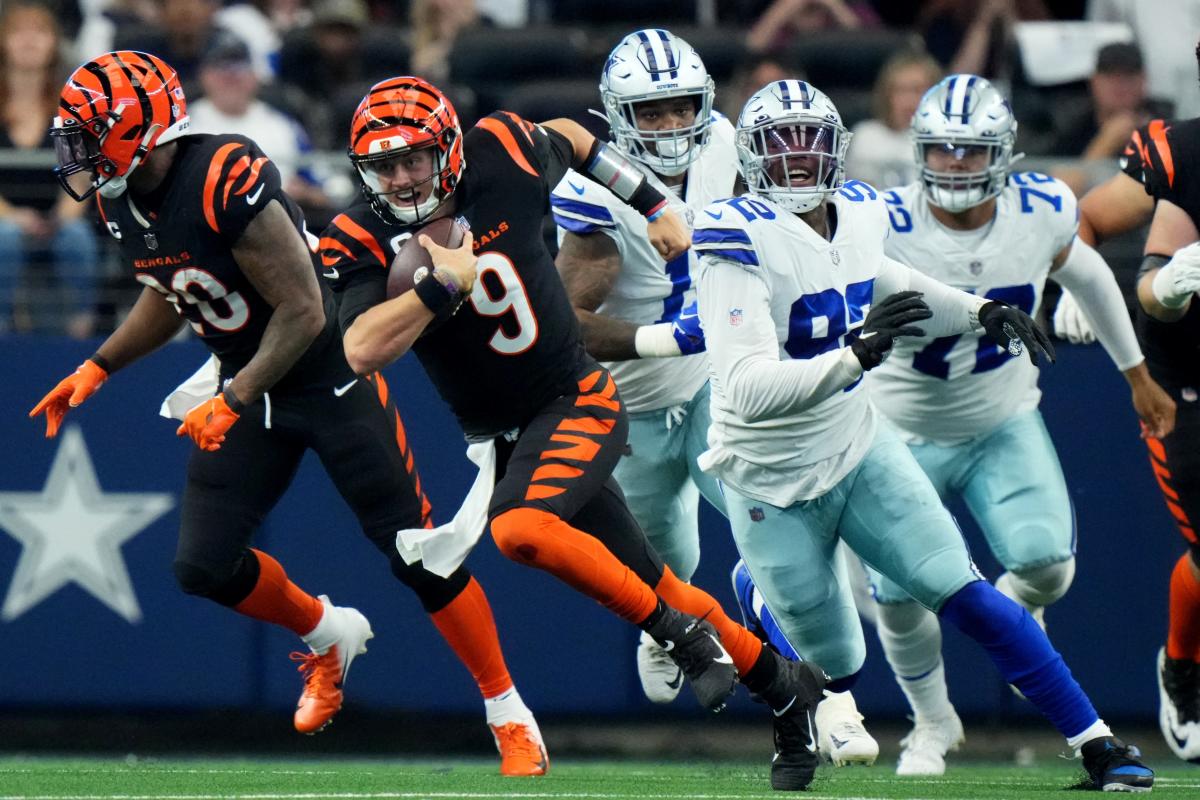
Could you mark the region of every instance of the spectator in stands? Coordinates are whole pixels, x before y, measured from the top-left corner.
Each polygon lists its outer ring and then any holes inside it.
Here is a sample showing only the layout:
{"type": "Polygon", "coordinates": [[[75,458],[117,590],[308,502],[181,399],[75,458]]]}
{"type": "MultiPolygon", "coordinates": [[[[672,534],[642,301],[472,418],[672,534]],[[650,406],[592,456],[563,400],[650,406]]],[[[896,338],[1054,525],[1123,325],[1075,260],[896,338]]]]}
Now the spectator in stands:
{"type": "Polygon", "coordinates": [[[413,0],[411,8],[412,40],[411,72],[435,83],[443,83],[449,78],[449,54],[459,33],[464,29],[478,24],[479,19],[474,0],[413,0]]]}
{"type": "Polygon", "coordinates": [[[1008,79],[1010,70],[1009,55],[1012,24],[1018,20],[1049,20],[1051,16],[1042,0],[929,0],[918,15],[917,28],[922,32],[928,51],[951,73],[970,73],[993,79],[1008,79]]]}
{"type": "Polygon", "coordinates": [[[1180,119],[1200,116],[1200,84],[1197,80],[1194,53],[1200,28],[1200,0],[1088,0],[1087,16],[1089,20],[1103,22],[1124,22],[1133,29],[1135,40],[1145,58],[1148,92],[1156,100],[1173,102],[1175,116],[1180,119]]]}
{"type": "Polygon", "coordinates": [[[329,216],[330,200],[324,190],[319,171],[301,166],[301,158],[312,150],[308,134],[298,122],[259,98],[261,84],[253,67],[251,51],[239,37],[223,32],[215,38],[201,59],[199,77],[204,97],[188,106],[193,133],[238,133],[254,139],[279,170],[284,188],[292,198],[303,206],[312,228],[321,229],[320,219],[329,216]]]}
{"type": "Polygon", "coordinates": [[[790,40],[797,34],[813,33],[830,29],[853,29],[877,23],[878,19],[868,3],[849,0],[775,0],[758,19],[747,33],[746,46],[752,52],[776,52],[786,47],[790,40]]]}
{"type": "Polygon", "coordinates": [[[736,69],[731,79],[729,88],[718,92],[724,114],[732,120],[737,120],[746,101],[760,89],[769,83],[781,80],[798,78],[803,79],[802,70],[788,69],[777,59],[769,56],[748,59],[736,69]]]}
{"type": "Polygon", "coordinates": [[[120,24],[113,39],[115,48],[149,52],[162,58],[175,68],[186,93],[191,95],[200,93],[197,80],[200,57],[219,28],[215,17],[221,6],[220,0],[162,0],[157,25],[133,24],[120,24]]]}
{"type": "Polygon", "coordinates": [[[1169,110],[1148,104],[1146,75],[1139,47],[1129,43],[1113,43],[1100,48],[1094,73],[1089,81],[1089,97],[1085,106],[1065,120],[1056,137],[1052,150],[1055,155],[1080,156],[1085,160],[1106,160],[1118,157],[1135,129],[1149,121],[1155,111],[1162,112],[1169,110]]]}
{"type": "Polygon", "coordinates": [[[922,50],[905,50],[893,55],[880,70],[873,91],[873,118],[858,123],[853,129],[853,136],[847,156],[847,175],[881,188],[907,184],[916,177],[916,167],[913,155],[914,147],[910,134],[911,119],[924,93],[941,78],[941,68],[929,54],[922,50]]]}
{"type": "Polygon", "coordinates": [[[344,120],[350,118],[354,107],[363,94],[361,84],[370,82],[369,67],[363,60],[363,34],[371,19],[365,0],[318,0],[313,6],[312,21],[308,28],[292,32],[285,41],[281,55],[280,76],[288,84],[290,91],[303,99],[298,105],[304,107],[304,119],[319,149],[335,149],[346,136],[344,120]],[[333,113],[339,102],[350,106],[344,113],[333,113]]]}
{"type": "MultiPolygon", "coordinates": [[[[60,86],[65,70],[60,54],[61,36],[55,16],[42,4],[25,0],[8,0],[0,17],[0,142],[0,149],[11,149],[31,154],[45,150],[46,165],[26,167],[16,165],[0,168],[0,330],[12,326],[19,330],[29,329],[44,309],[35,302],[14,310],[16,288],[22,280],[44,290],[46,282],[28,273],[48,262],[63,289],[69,313],[64,327],[70,335],[82,338],[91,334],[95,321],[95,290],[98,268],[98,244],[91,220],[84,215],[92,206],[80,204],[58,191],[48,167],[53,163],[53,146],[49,139],[46,121],[56,114],[60,86]]],[[[47,295],[39,292],[30,296],[35,301],[47,295]]]]}

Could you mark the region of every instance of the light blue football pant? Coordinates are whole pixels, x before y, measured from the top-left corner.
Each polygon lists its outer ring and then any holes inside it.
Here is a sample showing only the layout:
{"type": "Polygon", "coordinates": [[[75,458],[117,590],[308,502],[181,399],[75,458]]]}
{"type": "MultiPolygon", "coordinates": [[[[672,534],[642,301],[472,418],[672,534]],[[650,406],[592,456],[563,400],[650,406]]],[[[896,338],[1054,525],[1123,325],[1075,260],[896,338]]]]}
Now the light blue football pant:
{"type": "Polygon", "coordinates": [[[681,580],[689,581],[697,568],[700,555],[698,509],[700,493],[724,515],[725,504],[715,478],[699,470],[696,458],[707,449],[707,432],[710,424],[709,387],[707,381],[690,401],[677,407],[629,414],[629,450],[617,464],[614,473],[633,515],[660,556],[681,580]]]}
{"type": "MultiPolygon", "coordinates": [[[[960,445],[944,446],[930,443],[910,446],[910,450],[943,500],[961,497],[981,529],[995,558],[1010,572],[1019,573],[1071,560],[1075,549],[1074,516],[1061,466],[1039,411],[1035,410],[1011,417],[991,433],[960,445]]],[[[887,604],[907,602],[911,599],[903,588],[868,565],[868,574],[876,601],[887,604]]]]}
{"type": "Polygon", "coordinates": [[[865,642],[842,560],[835,552],[841,538],[864,560],[892,578],[928,608],[935,611],[967,584],[980,579],[956,524],[906,446],[891,428],[881,424],[862,462],[826,494],[782,509],[723,488],[735,541],[755,583],[787,639],[803,657],[819,663],[834,680],[858,672],[865,658],[865,642]]]}

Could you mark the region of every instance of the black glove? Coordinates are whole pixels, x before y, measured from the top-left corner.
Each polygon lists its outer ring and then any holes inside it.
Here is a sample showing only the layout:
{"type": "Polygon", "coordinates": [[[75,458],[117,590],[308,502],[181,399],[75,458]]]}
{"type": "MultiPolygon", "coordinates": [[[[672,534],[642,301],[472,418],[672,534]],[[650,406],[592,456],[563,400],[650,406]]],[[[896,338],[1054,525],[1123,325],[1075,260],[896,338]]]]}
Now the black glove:
{"type": "Polygon", "coordinates": [[[924,336],[924,330],[911,324],[932,317],[932,312],[922,298],[922,293],[915,291],[906,291],[893,294],[872,306],[861,329],[860,336],[851,342],[850,347],[865,371],[880,365],[892,348],[895,336],[924,336]]]}
{"type": "Polygon", "coordinates": [[[1051,341],[1045,332],[1025,313],[1000,301],[992,300],[981,307],[978,314],[979,320],[989,338],[1014,356],[1018,356],[1026,349],[1033,364],[1039,364],[1038,352],[1044,354],[1051,364],[1055,361],[1055,353],[1051,341]]]}

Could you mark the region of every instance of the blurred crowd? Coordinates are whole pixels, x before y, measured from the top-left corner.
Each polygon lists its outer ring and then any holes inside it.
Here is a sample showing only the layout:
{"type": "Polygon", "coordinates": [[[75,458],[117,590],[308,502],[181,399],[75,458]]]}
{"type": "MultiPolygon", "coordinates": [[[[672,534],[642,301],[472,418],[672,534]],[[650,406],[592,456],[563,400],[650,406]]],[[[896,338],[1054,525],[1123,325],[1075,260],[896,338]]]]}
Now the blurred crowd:
{"type": "Polygon", "coordinates": [[[56,188],[47,129],[62,81],[75,65],[110,49],[137,49],[157,54],[177,70],[185,88],[195,132],[238,132],[254,138],[279,166],[288,188],[317,231],[357,193],[344,154],[348,119],[367,87],[385,77],[409,73],[425,76],[454,96],[465,125],[501,106],[535,120],[569,115],[605,136],[604,123],[587,111],[598,106],[597,82],[607,51],[627,31],[649,25],[668,27],[695,46],[717,83],[718,106],[735,118],[744,99],[771,79],[804,77],[831,95],[854,134],[847,174],[879,186],[894,186],[914,178],[908,123],[922,93],[947,72],[983,74],[1009,93],[1021,126],[1017,148],[1080,191],[1111,173],[1132,129],[1154,117],[1200,116],[1195,40],[1200,26],[1200,0],[673,0],[5,0],[0,9],[0,332],[59,332],[82,338],[111,328],[131,282],[109,263],[109,251],[90,205],[76,204],[56,188]]]}

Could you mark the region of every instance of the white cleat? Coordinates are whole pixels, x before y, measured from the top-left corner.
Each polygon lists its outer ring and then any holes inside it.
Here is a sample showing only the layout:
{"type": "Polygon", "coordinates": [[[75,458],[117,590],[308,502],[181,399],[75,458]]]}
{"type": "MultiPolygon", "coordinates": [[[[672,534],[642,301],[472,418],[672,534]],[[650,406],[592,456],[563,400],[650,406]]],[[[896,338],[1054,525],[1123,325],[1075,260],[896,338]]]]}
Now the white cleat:
{"type": "Polygon", "coordinates": [[[914,722],[914,729],[900,741],[902,749],[897,765],[896,774],[903,776],[939,776],[945,773],[945,757],[948,752],[956,750],[965,739],[963,726],[957,714],[952,711],[948,716],[925,719],[914,722]]]}
{"type": "Polygon", "coordinates": [[[684,680],[682,671],[669,654],[651,637],[643,631],[640,636],[637,652],[637,669],[644,693],[648,699],[655,703],[664,704],[672,702],[678,695],[684,680]]]}
{"type": "Polygon", "coordinates": [[[1160,648],[1157,661],[1158,686],[1160,699],[1159,716],[1160,730],[1170,750],[1180,759],[1194,763],[1200,764],[1200,670],[1194,662],[1166,658],[1165,648],[1160,648]]]}
{"type": "Polygon", "coordinates": [[[877,759],[879,751],[878,743],[867,731],[862,723],[863,717],[858,711],[853,696],[849,691],[836,693],[825,690],[825,698],[817,706],[815,714],[819,752],[822,757],[837,767],[852,765],[870,766],[877,759]]]}

